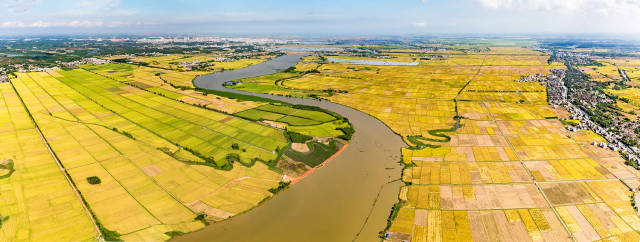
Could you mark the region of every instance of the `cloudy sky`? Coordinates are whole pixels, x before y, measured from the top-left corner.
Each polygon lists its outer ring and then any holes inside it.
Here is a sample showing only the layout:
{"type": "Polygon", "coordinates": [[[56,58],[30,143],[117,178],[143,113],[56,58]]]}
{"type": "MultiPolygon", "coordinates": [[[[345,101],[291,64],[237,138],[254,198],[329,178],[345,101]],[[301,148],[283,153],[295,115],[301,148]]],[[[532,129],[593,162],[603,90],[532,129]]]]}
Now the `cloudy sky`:
{"type": "Polygon", "coordinates": [[[265,34],[269,33],[286,34],[371,34],[444,33],[640,33],[640,0],[230,0],[76,0],[0,0],[0,35],[90,33],[194,33],[265,34]]]}

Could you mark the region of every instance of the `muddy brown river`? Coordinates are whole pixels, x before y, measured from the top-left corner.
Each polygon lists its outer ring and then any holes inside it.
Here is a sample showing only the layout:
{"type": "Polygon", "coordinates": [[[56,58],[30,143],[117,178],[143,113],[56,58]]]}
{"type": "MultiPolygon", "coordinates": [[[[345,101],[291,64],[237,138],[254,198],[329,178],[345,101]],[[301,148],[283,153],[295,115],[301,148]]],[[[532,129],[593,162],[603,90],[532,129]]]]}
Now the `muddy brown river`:
{"type": "Polygon", "coordinates": [[[405,145],[400,137],[392,132],[385,124],[369,115],[352,108],[330,102],[252,93],[222,87],[223,82],[237,79],[271,74],[285,69],[296,64],[303,55],[286,55],[247,68],[210,74],[196,78],[193,83],[198,87],[215,90],[262,97],[297,104],[321,107],[347,117],[353,125],[356,131],[348,147],[326,165],[261,205],[247,212],[224,221],[214,223],[199,231],[176,237],[172,241],[252,241],[306,241],[379,241],[378,233],[385,228],[387,218],[394,203],[398,202],[397,195],[402,184],[399,180],[402,167],[399,162],[401,158],[400,149],[405,145]]]}

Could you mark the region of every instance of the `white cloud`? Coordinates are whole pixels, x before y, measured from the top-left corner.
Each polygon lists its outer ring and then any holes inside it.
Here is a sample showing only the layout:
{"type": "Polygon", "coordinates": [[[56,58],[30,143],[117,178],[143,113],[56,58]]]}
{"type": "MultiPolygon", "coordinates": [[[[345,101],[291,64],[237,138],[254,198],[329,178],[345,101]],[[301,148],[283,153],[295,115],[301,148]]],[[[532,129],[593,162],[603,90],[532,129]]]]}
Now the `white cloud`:
{"type": "Polygon", "coordinates": [[[414,28],[415,27],[422,28],[426,27],[426,23],[424,22],[417,22],[413,23],[414,28]]]}
{"type": "Polygon", "coordinates": [[[32,6],[39,1],[37,0],[0,0],[0,8],[3,8],[13,13],[23,13],[29,11],[32,6]]]}
{"type": "Polygon", "coordinates": [[[75,3],[67,9],[56,14],[62,17],[114,17],[131,16],[137,12],[133,10],[123,9],[119,8],[121,4],[122,0],[82,0],[75,3]]]}
{"type": "Polygon", "coordinates": [[[88,21],[86,20],[74,20],[70,21],[57,22],[43,21],[26,22],[18,21],[7,21],[0,23],[0,28],[39,28],[62,27],[80,28],[95,27],[118,27],[128,25],[128,24],[121,22],[88,21]]]}
{"type": "Polygon", "coordinates": [[[624,14],[640,14],[640,1],[636,0],[476,0],[483,6],[487,8],[493,8],[497,9],[501,8],[508,9],[531,10],[540,11],[552,11],[564,13],[574,13],[578,12],[585,13],[596,13],[601,15],[624,14]]]}
{"type": "Polygon", "coordinates": [[[74,5],[79,8],[90,9],[96,9],[98,10],[109,9],[117,7],[121,4],[121,0],[83,0],[81,1],[77,1],[74,5]]]}

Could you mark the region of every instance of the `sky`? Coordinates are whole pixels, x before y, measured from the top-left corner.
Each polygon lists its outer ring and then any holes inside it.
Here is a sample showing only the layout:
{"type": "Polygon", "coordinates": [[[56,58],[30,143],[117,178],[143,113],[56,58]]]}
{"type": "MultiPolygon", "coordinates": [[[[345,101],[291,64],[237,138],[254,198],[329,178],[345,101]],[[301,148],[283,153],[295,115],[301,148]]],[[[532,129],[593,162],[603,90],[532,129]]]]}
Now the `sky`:
{"type": "Polygon", "coordinates": [[[286,34],[360,35],[435,34],[444,33],[491,33],[504,34],[537,33],[597,33],[640,34],[640,0],[208,0],[41,0],[0,0],[0,35],[57,34],[136,33],[143,34],[165,33],[186,34],[239,34],[243,35],[286,34]]]}

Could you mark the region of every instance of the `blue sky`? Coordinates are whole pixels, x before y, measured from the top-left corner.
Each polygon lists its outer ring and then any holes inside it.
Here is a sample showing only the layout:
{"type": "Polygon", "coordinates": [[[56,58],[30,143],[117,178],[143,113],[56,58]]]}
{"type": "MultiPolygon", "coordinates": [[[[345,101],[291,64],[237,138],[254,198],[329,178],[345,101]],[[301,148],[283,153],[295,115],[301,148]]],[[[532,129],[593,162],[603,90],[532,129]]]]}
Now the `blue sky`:
{"type": "Polygon", "coordinates": [[[226,0],[220,1],[188,0],[81,0],[77,1],[61,0],[0,0],[0,35],[32,34],[101,33],[167,33],[276,34],[419,34],[444,33],[640,33],[640,0],[226,0]]]}

